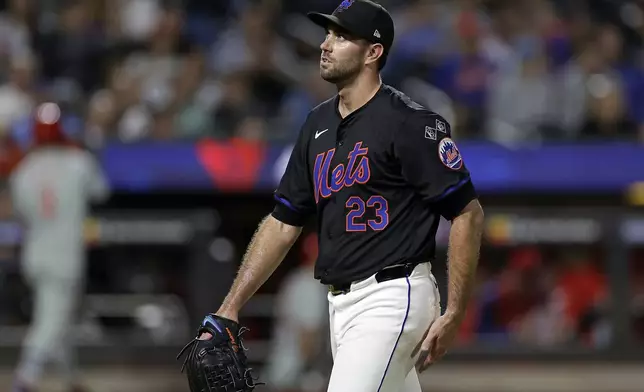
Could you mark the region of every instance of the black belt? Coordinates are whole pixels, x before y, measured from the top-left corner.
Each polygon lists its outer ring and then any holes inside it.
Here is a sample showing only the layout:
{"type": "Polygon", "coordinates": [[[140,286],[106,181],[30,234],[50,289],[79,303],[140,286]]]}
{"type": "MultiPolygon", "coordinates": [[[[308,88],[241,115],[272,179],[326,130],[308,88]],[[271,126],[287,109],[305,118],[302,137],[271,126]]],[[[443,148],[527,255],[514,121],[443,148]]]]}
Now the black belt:
{"type": "MultiPolygon", "coordinates": [[[[408,263],[404,264],[399,264],[386,267],[375,274],[375,278],[378,284],[379,283],[391,280],[410,276],[413,271],[420,263],[408,263]]],[[[351,285],[353,282],[339,285],[328,285],[329,291],[332,295],[337,295],[349,293],[351,289],[351,285]]]]}

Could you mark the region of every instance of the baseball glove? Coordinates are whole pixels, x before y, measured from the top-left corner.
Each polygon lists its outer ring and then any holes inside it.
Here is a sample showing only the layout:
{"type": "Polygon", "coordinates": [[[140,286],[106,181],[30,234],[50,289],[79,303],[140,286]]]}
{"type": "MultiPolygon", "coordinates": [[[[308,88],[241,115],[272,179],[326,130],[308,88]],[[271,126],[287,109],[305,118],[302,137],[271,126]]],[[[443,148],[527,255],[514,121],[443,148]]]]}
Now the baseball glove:
{"type": "Polygon", "coordinates": [[[242,344],[241,336],[247,329],[241,326],[236,322],[210,313],[204,319],[198,329],[196,337],[182,349],[178,355],[177,360],[189,349],[180,372],[186,369],[190,392],[249,392],[254,390],[256,386],[262,383],[256,383],[251,373],[252,369],[248,367],[245,353],[246,349],[242,344]],[[212,336],[206,340],[201,340],[200,336],[207,332],[212,336]]]}

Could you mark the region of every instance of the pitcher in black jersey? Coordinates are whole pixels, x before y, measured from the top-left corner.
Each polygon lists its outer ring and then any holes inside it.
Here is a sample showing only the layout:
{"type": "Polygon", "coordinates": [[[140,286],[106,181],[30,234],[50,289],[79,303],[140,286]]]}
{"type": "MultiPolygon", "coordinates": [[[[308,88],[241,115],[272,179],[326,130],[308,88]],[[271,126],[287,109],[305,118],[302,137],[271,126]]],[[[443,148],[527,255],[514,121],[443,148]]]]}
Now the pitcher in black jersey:
{"type": "Polygon", "coordinates": [[[250,244],[232,288],[218,311],[219,316],[237,320],[239,310],[275,270],[300,234],[302,226],[315,214],[318,222],[319,252],[314,277],[329,288],[330,333],[334,362],[328,392],[421,391],[417,373],[441,358],[452,343],[465,313],[476,268],[483,222],[483,212],[464,159],[451,135],[450,124],[442,117],[381,82],[380,73],[394,40],[394,24],[388,12],[379,4],[366,0],[344,0],[331,15],[310,12],[309,19],[326,29],[327,35],[321,46],[320,72],[323,79],[337,86],[338,94],[311,111],[304,124],[283,177],[275,193],[276,205],[274,211],[262,221],[250,244]],[[441,215],[450,222],[448,300],[445,312],[441,315],[438,287],[430,269],[435,252],[435,236],[441,215]]]}

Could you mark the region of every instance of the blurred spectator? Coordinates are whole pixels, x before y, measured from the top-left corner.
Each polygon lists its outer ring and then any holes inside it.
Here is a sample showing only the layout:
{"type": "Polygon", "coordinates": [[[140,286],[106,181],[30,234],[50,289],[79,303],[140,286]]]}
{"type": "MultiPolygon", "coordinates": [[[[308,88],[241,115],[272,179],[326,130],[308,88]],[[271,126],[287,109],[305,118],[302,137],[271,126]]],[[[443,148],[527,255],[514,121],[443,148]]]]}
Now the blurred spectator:
{"type": "MultiPolygon", "coordinates": [[[[509,264],[499,275],[494,285],[494,293],[487,302],[487,306],[482,309],[481,314],[489,320],[480,326],[487,333],[497,333],[504,340],[508,338],[516,324],[532,310],[543,301],[544,292],[538,281],[534,276],[542,265],[542,255],[537,249],[518,249],[509,256],[509,264]]],[[[489,286],[488,290],[493,289],[489,286]]]]}
{"type": "Polygon", "coordinates": [[[292,49],[286,41],[279,36],[271,24],[274,17],[260,2],[247,2],[245,7],[239,11],[239,16],[237,20],[232,20],[228,27],[221,35],[218,41],[213,45],[210,55],[212,69],[218,74],[225,75],[231,72],[241,71],[256,72],[263,76],[292,81],[298,80],[299,72],[298,62],[292,49]]]}
{"type": "Polygon", "coordinates": [[[557,124],[564,134],[564,138],[569,139],[575,139],[580,137],[586,124],[589,102],[589,95],[588,88],[591,77],[599,73],[604,67],[604,62],[595,43],[591,41],[584,44],[579,51],[578,55],[562,68],[560,72],[555,76],[557,83],[557,90],[552,99],[556,101],[557,115],[557,124]]]}
{"type": "MultiPolygon", "coordinates": [[[[586,314],[594,310],[597,305],[602,303],[605,299],[607,287],[606,279],[606,275],[599,270],[587,252],[573,249],[565,253],[562,262],[564,267],[557,282],[558,288],[562,290],[564,297],[564,314],[567,318],[576,328],[580,328],[582,321],[586,314]]],[[[584,339],[591,339],[590,335],[584,334],[584,339]]]]}
{"type": "Polygon", "coordinates": [[[267,7],[260,3],[249,2],[240,12],[238,22],[230,25],[221,35],[212,48],[210,54],[210,62],[212,70],[223,78],[228,78],[232,72],[238,77],[243,74],[246,79],[243,83],[255,99],[253,105],[254,114],[263,118],[271,119],[277,115],[282,98],[293,84],[301,81],[302,73],[297,56],[289,43],[278,35],[272,24],[275,17],[267,7]]]}
{"type": "Polygon", "coordinates": [[[71,95],[73,100],[82,100],[82,95],[92,91],[100,86],[102,79],[102,70],[104,63],[104,52],[105,48],[103,32],[95,23],[90,2],[79,0],[66,0],[61,2],[58,14],[58,22],[55,30],[45,33],[39,40],[39,48],[42,76],[48,80],[66,85],[67,94],[71,95]]]}
{"type": "Polygon", "coordinates": [[[251,82],[244,71],[228,73],[222,80],[222,91],[221,98],[217,106],[214,110],[214,125],[213,136],[224,138],[239,136],[245,120],[249,118],[256,118],[260,116],[258,99],[252,93],[252,89],[251,82]]]}
{"type": "Polygon", "coordinates": [[[555,2],[544,0],[537,0],[532,2],[530,12],[533,13],[537,31],[539,35],[544,41],[545,48],[547,55],[550,69],[555,72],[558,68],[567,63],[573,54],[573,44],[569,32],[569,27],[557,12],[555,2]]]}
{"type": "Polygon", "coordinates": [[[590,118],[590,122],[586,131],[587,136],[598,136],[610,138],[620,136],[624,137],[633,136],[632,128],[627,125],[625,95],[621,76],[618,72],[617,68],[620,64],[622,56],[622,38],[620,32],[613,26],[603,26],[598,29],[596,39],[598,50],[605,66],[601,73],[592,76],[588,82],[590,118]]]}
{"type": "Polygon", "coordinates": [[[470,344],[479,341],[502,343],[518,343],[524,346],[555,347],[560,344],[580,344],[592,347],[602,347],[609,342],[610,332],[606,327],[607,298],[606,275],[596,267],[596,263],[585,250],[567,246],[563,250],[553,252],[543,247],[518,247],[505,256],[508,262],[497,265],[484,261],[479,271],[477,288],[459,336],[461,344],[470,344]]]}
{"type": "Polygon", "coordinates": [[[295,140],[311,108],[317,106],[320,102],[324,102],[335,94],[334,87],[321,78],[318,62],[312,62],[303,66],[307,75],[303,78],[303,82],[290,91],[284,98],[281,113],[284,120],[283,133],[282,137],[289,141],[295,140]]]}
{"type": "Polygon", "coordinates": [[[575,325],[567,318],[563,316],[565,312],[566,300],[565,293],[561,290],[557,289],[556,285],[557,281],[556,272],[550,269],[537,273],[537,280],[540,285],[544,295],[543,301],[537,304],[525,314],[525,316],[515,321],[512,327],[512,332],[516,341],[525,345],[535,345],[545,347],[556,347],[557,345],[569,343],[574,340],[576,336],[575,325]]]}
{"type": "Polygon", "coordinates": [[[103,90],[94,95],[88,105],[88,110],[85,128],[85,141],[90,148],[94,149],[99,148],[103,145],[105,138],[109,132],[108,128],[114,124],[114,113],[116,104],[114,101],[114,96],[107,91],[103,90]]]}
{"type": "Polygon", "coordinates": [[[487,6],[486,9],[489,16],[489,32],[482,38],[481,47],[483,56],[493,65],[495,70],[511,72],[517,69],[521,63],[522,58],[515,52],[515,42],[522,32],[531,27],[528,16],[521,7],[526,3],[522,1],[506,0],[493,0],[485,2],[487,6]]]}
{"type": "Polygon", "coordinates": [[[456,23],[459,41],[456,46],[459,50],[454,53],[449,53],[437,65],[434,70],[432,80],[434,85],[446,92],[456,102],[457,132],[458,137],[480,137],[480,126],[485,120],[484,112],[487,99],[489,78],[493,71],[493,65],[481,54],[481,39],[483,31],[477,14],[472,10],[464,10],[458,14],[456,23]]]}
{"type": "Polygon", "coordinates": [[[119,39],[136,42],[146,42],[153,34],[157,27],[162,12],[160,0],[139,0],[135,1],[127,0],[118,0],[114,1],[109,1],[107,6],[110,12],[112,18],[111,35],[117,35],[119,39]]]}
{"type": "Polygon", "coordinates": [[[197,71],[194,67],[190,68],[188,64],[197,55],[196,48],[181,34],[184,18],[183,11],[170,3],[160,10],[157,21],[150,38],[125,59],[121,69],[122,87],[132,93],[130,100],[132,106],[125,109],[120,125],[119,136],[124,140],[137,140],[143,137],[149,137],[166,139],[174,137],[173,116],[176,112],[181,86],[177,85],[180,75],[197,71]]]}
{"type": "Polygon", "coordinates": [[[6,11],[0,14],[0,55],[1,61],[0,72],[5,75],[11,66],[7,60],[26,55],[32,51],[31,46],[34,38],[32,34],[33,29],[36,22],[36,10],[34,6],[34,0],[10,0],[6,11]]]}
{"type": "Polygon", "coordinates": [[[204,56],[196,55],[188,58],[184,64],[184,70],[178,77],[176,83],[176,95],[177,116],[173,126],[175,129],[174,133],[176,138],[190,138],[194,139],[209,136],[212,131],[213,125],[211,113],[219,92],[212,91],[212,86],[208,82],[206,76],[206,66],[204,56]]]}
{"type": "Polygon", "coordinates": [[[383,77],[386,83],[396,86],[400,86],[406,77],[421,76],[426,77],[427,72],[435,61],[440,62],[440,56],[445,53],[449,45],[448,39],[450,31],[440,17],[443,12],[447,12],[447,8],[441,8],[438,2],[422,1],[412,1],[407,4],[403,4],[401,8],[392,15],[395,21],[396,29],[395,43],[388,57],[387,66],[383,71],[383,77]]]}
{"type": "Polygon", "coordinates": [[[34,79],[37,65],[31,53],[25,52],[11,58],[11,68],[8,82],[0,87],[0,136],[6,134],[15,120],[32,113],[35,104],[34,91],[34,79]]]}
{"type": "Polygon", "coordinates": [[[524,35],[517,43],[517,53],[520,59],[517,68],[504,68],[499,70],[492,81],[493,85],[490,89],[490,95],[488,107],[490,117],[487,127],[487,137],[491,140],[503,144],[520,144],[528,142],[540,142],[544,139],[547,126],[554,122],[554,110],[552,98],[555,94],[554,83],[548,71],[548,66],[542,43],[535,35],[524,35]]]}

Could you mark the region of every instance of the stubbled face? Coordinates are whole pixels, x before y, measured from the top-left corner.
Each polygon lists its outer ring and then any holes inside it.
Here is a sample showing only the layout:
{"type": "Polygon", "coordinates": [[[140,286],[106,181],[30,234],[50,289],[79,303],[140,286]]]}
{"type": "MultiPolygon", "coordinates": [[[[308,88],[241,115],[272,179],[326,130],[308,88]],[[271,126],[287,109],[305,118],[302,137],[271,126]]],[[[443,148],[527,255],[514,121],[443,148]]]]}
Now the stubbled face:
{"type": "Polygon", "coordinates": [[[320,46],[322,51],[320,62],[320,75],[326,81],[331,83],[338,84],[351,79],[360,73],[365,66],[365,56],[369,47],[363,41],[359,40],[340,30],[330,26],[327,30],[326,38],[320,46]]]}

